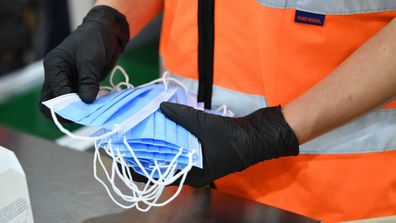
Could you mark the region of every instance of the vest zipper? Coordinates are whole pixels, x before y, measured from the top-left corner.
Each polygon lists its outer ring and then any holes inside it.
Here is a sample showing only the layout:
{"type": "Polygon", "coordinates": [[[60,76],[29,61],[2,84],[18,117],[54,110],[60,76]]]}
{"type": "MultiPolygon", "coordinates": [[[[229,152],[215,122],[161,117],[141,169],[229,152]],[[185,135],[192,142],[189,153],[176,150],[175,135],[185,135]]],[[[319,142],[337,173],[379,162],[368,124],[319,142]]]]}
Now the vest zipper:
{"type": "Polygon", "coordinates": [[[213,73],[214,51],[214,0],[199,0],[198,3],[198,70],[199,76],[198,99],[199,102],[204,102],[206,109],[210,109],[211,105],[213,82],[213,73]]]}

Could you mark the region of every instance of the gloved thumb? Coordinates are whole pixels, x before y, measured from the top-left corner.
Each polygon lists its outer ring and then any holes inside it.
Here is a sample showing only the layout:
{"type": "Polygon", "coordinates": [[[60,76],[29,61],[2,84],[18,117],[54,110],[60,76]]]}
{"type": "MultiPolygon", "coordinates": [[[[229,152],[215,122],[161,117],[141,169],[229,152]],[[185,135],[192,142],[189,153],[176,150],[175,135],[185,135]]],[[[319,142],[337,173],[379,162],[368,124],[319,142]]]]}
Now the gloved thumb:
{"type": "Polygon", "coordinates": [[[160,106],[161,112],[170,119],[177,123],[185,128],[193,134],[199,139],[201,137],[203,126],[206,122],[206,115],[204,112],[200,111],[188,106],[184,105],[167,102],[162,102],[160,106]]]}
{"type": "Polygon", "coordinates": [[[79,85],[78,94],[82,101],[83,101],[86,103],[92,103],[96,99],[99,89],[99,83],[93,81],[89,83],[84,83],[79,85]]]}
{"type": "Polygon", "coordinates": [[[95,71],[87,69],[82,71],[80,76],[79,77],[78,86],[78,90],[77,92],[82,101],[86,103],[92,103],[96,99],[99,89],[99,82],[95,77],[98,75],[93,73],[95,71]]]}

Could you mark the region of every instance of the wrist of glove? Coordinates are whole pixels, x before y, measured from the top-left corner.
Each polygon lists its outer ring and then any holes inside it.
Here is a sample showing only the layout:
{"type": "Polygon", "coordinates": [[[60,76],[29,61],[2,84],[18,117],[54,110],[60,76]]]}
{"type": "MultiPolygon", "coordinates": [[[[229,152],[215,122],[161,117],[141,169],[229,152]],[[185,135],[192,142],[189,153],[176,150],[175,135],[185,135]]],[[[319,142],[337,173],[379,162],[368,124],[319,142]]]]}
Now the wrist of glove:
{"type": "Polygon", "coordinates": [[[68,93],[76,92],[84,102],[89,103],[95,100],[99,89],[99,83],[113,67],[119,55],[123,50],[129,40],[129,27],[126,18],[116,10],[107,6],[95,6],[87,15],[84,19],[82,24],[74,31],[61,43],[57,47],[47,54],[44,60],[45,79],[40,102],[40,109],[47,117],[51,117],[47,108],[41,104],[41,102],[68,93]]]}

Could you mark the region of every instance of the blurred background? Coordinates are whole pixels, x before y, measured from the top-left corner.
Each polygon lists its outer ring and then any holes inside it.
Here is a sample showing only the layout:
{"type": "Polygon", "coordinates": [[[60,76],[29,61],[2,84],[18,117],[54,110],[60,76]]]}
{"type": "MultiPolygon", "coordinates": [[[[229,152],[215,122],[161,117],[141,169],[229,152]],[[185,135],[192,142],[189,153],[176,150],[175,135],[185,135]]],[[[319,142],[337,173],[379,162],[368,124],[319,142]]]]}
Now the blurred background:
{"type": "MultiPolygon", "coordinates": [[[[68,145],[68,140],[56,127],[51,120],[47,120],[38,110],[38,103],[44,75],[42,59],[49,51],[55,47],[73,30],[79,25],[86,14],[93,6],[95,0],[86,0],[82,1],[74,0],[0,0],[0,125],[45,138],[54,140],[60,144],[72,147],[74,145],[68,145]]],[[[126,49],[117,62],[119,65],[123,66],[128,73],[133,84],[140,84],[158,77],[159,72],[158,61],[158,46],[161,20],[160,16],[155,19],[136,37],[129,43],[126,49]]],[[[76,125],[67,127],[72,130],[85,131],[76,125]]],[[[83,146],[82,150],[87,149],[83,146]]]]}

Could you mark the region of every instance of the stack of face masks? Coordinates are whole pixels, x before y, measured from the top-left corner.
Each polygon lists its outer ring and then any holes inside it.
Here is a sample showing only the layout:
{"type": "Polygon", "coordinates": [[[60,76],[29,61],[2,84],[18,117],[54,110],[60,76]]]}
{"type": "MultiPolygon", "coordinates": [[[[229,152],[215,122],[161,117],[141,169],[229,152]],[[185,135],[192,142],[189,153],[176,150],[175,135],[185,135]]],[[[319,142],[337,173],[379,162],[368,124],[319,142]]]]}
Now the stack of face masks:
{"type": "MultiPolygon", "coordinates": [[[[112,92],[101,96],[92,104],[86,104],[80,100],[77,94],[73,93],[65,95],[43,102],[51,111],[54,121],[61,131],[73,138],[91,140],[95,141],[94,168],[94,176],[106,189],[110,197],[115,203],[124,208],[136,207],[139,211],[147,211],[153,206],[161,206],[165,205],[175,198],[180,192],[188,171],[194,166],[202,168],[202,155],[201,146],[197,138],[185,129],[167,118],[160,112],[159,107],[160,103],[166,101],[187,105],[202,110],[204,104],[197,103],[196,96],[189,94],[181,83],[165,74],[162,78],[136,88],[128,84],[128,77],[122,68],[116,67],[112,74],[110,79],[112,87],[106,89],[112,92]],[[58,122],[56,114],[64,118],[83,125],[100,127],[101,129],[89,137],[73,135],[58,122]],[[173,183],[180,178],[180,186],[175,194],[163,202],[157,202],[165,187],[173,183]],[[129,167],[147,178],[148,182],[141,188],[134,182],[129,167]],[[111,170],[107,170],[100,157],[100,147],[113,159],[111,170]],[[126,81],[116,85],[111,81],[117,68],[124,74],[126,81]],[[110,187],[97,175],[97,165],[98,161],[105,174],[110,187]],[[126,194],[116,185],[116,181],[124,183],[129,190],[126,194]],[[128,89],[120,89],[125,85],[128,89]]],[[[222,108],[223,112],[227,112],[227,108],[222,108]]],[[[222,111],[210,111],[219,114],[222,111]]]]}

